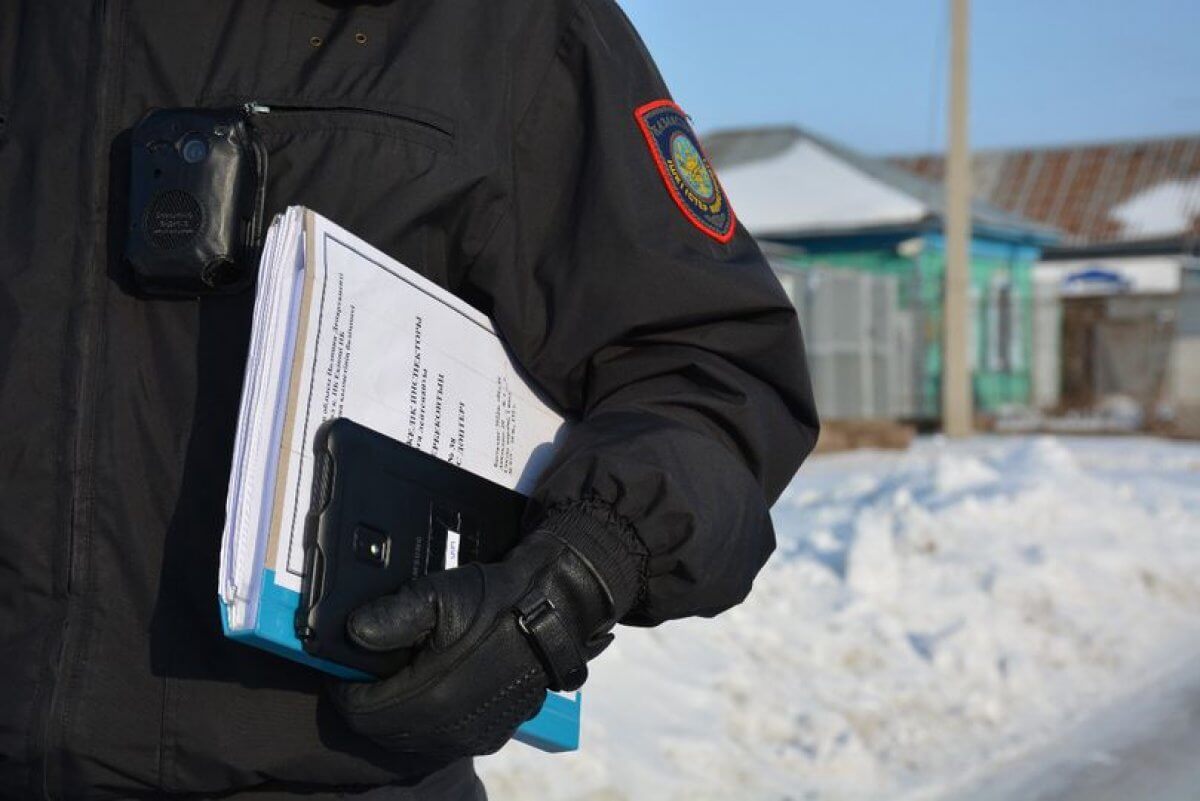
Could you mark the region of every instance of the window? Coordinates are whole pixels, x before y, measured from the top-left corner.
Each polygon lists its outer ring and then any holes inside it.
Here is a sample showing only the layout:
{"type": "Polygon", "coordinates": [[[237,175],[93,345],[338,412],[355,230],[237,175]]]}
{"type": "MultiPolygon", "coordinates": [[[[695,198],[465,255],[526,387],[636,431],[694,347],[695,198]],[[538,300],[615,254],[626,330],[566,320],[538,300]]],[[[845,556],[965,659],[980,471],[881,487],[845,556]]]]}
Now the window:
{"type": "Polygon", "coordinates": [[[1011,372],[1015,367],[1013,353],[1020,349],[1020,339],[1016,331],[1012,288],[1010,278],[1006,275],[992,275],[988,288],[986,304],[987,332],[986,367],[990,372],[1011,372]]]}

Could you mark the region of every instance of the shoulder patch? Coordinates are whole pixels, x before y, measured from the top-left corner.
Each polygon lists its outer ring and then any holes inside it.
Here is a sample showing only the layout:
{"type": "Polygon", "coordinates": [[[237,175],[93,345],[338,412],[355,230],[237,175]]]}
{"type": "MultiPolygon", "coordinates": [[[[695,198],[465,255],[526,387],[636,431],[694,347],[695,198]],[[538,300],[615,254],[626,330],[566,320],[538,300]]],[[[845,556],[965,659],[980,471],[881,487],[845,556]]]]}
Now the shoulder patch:
{"type": "Polygon", "coordinates": [[[703,151],[687,117],[679,106],[668,100],[659,100],[638,108],[635,115],[659,172],[671,197],[690,222],[706,234],[722,243],[730,242],[736,230],[736,219],[717,177],[703,151]]]}

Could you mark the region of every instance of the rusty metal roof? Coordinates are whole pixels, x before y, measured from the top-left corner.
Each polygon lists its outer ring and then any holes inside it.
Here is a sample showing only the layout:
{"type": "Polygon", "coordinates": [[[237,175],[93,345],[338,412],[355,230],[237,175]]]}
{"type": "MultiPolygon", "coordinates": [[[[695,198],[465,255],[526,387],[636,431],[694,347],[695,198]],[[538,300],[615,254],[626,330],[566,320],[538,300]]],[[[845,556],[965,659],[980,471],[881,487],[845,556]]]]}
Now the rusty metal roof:
{"type": "MultiPolygon", "coordinates": [[[[1013,214],[1059,229],[1064,233],[1063,244],[1080,245],[1200,236],[1200,135],[1162,139],[1052,147],[979,151],[972,157],[976,197],[1013,214]]],[[[935,182],[943,179],[943,155],[894,156],[889,162],[935,182]]]]}

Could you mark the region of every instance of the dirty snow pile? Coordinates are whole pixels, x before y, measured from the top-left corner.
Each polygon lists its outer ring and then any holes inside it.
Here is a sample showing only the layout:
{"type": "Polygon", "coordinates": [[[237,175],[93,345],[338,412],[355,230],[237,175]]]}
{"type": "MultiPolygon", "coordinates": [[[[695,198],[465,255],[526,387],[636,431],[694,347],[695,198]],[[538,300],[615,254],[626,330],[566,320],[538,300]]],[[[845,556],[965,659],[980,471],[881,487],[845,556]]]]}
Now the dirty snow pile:
{"type": "Polygon", "coordinates": [[[1200,445],[1143,439],[1012,438],[978,438],[961,443],[922,439],[907,453],[860,452],[811,459],[773,511],[780,547],[745,604],[714,620],[683,620],[652,630],[621,629],[615,645],[595,664],[585,692],[583,748],[576,754],[548,756],[515,744],[478,764],[493,799],[612,800],[627,799],[860,799],[932,797],[1004,757],[1049,741],[1068,724],[1151,681],[1200,645],[1200,445]]]}

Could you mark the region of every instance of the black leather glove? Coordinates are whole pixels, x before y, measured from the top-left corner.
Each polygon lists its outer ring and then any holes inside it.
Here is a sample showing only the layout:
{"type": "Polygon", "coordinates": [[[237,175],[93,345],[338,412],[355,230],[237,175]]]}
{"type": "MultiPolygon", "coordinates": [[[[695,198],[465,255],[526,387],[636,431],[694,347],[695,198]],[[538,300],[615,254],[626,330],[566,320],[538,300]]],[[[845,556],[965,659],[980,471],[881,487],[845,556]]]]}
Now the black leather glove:
{"type": "Polygon", "coordinates": [[[509,740],[521,723],[537,715],[548,689],[574,690],[587,678],[587,663],[612,641],[611,628],[636,602],[643,582],[644,560],[630,531],[600,506],[583,503],[553,511],[498,564],[470,564],[414,580],[395,593],[360,608],[348,618],[348,637],[359,646],[374,651],[412,649],[411,661],[392,677],[369,683],[337,682],[332,689],[332,698],[353,729],[392,750],[451,757],[491,754],[509,740]]]}

